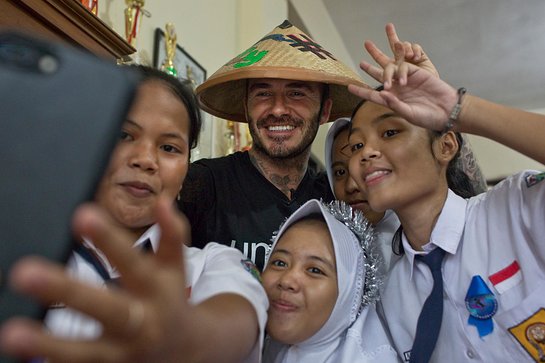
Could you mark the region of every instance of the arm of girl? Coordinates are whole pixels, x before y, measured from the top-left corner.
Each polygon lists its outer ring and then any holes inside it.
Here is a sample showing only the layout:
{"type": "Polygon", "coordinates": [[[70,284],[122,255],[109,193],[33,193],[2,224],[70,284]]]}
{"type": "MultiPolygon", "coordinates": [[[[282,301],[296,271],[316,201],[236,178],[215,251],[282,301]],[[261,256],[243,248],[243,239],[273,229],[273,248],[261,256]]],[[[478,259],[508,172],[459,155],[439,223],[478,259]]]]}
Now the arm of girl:
{"type": "MultiPolygon", "coordinates": [[[[364,61],[360,65],[363,70],[378,81],[384,83],[384,90],[379,92],[354,86],[348,86],[350,91],[363,98],[390,108],[415,125],[439,131],[444,130],[454,107],[460,98],[456,89],[440,79],[409,63],[403,62],[405,51],[404,46],[400,43],[395,43],[395,60],[379,67],[374,66],[364,61]]],[[[497,104],[466,93],[461,99],[461,111],[454,123],[454,130],[486,137],[503,144],[534,159],[539,162],[545,163],[545,145],[542,141],[545,134],[545,116],[497,104]]]]}
{"type": "Polygon", "coordinates": [[[131,237],[116,227],[104,212],[93,206],[86,206],[78,210],[75,217],[75,231],[92,239],[121,273],[123,289],[100,289],[71,279],[62,267],[37,258],[28,258],[18,263],[11,274],[11,282],[18,290],[43,302],[62,301],[67,305],[97,319],[103,326],[103,332],[98,338],[91,340],[71,340],[52,336],[37,322],[15,318],[4,325],[0,333],[0,348],[7,353],[22,358],[45,357],[52,362],[238,362],[248,355],[259,336],[259,331],[256,311],[250,302],[240,295],[221,293],[194,305],[189,304],[186,297],[183,253],[181,241],[187,234],[187,224],[177,215],[168,201],[162,200],[157,210],[157,218],[162,230],[160,247],[155,255],[146,255],[131,247],[131,237]]]}

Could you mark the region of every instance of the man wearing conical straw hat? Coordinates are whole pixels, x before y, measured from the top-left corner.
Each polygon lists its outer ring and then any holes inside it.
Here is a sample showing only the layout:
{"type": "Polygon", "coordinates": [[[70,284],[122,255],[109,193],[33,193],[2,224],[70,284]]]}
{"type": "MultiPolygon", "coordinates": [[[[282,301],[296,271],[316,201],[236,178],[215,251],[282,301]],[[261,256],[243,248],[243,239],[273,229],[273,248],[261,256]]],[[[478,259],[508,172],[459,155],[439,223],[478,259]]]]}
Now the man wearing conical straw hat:
{"type": "Polygon", "coordinates": [[[241,249],[261,270],[272,234],[281,222],[305,202],[314,198],[333,199],[325,174],[317,174],[308,168],[311,146],[320,125],[342,116],[349,116],[359,99],[348,92],[347,84],[365,86],[360,77],[319,44],[286,20],[242,53],[228,62],[196,89],[202,107],[206,112],[224,119],[248,123],[254,146],[248,151],[213,159],[201,159],[192,164],[184,185],[180,207],[188,217],[192,226],[192,241],[194,246],[201,247],[209,241],[215,241],[241,249]]]}

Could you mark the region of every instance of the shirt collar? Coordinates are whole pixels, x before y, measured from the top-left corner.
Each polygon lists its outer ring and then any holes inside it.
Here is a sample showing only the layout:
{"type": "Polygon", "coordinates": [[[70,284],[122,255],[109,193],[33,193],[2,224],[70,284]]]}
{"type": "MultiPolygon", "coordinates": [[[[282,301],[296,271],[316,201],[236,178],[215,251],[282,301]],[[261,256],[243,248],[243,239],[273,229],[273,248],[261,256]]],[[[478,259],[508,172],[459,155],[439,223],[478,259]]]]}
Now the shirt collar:
{"type": "Polygon", "coordinates": [[[160,228],[158,224],[154,224],[140,236],[140,238],[134,243],[133,247],[137,248],[141,247],[146,240],[149,239],[152,245],[154,253],[155,252],[156,252],[158,248],[161,233],[160,228]]]}
{"type": "Polygon", "coordinates": [[[403,232],[402,237],[402,242],[404,250],[410,266],[410,278],[411,280],[414,269],[414,260],[416,255],[426,255],[438,247],[450,254],[455,254],[461,239],[464,230],[466,213],[467,200],[459,196],[449,189],[446,201],[431,234],[429,242],[422,246],[423,251],[417,251],[412,248],[403,232]]]}
{"type": "MultiPolygon", "coordinates": [[[[154,224],[143,233],[139,238],[133,245],[134,248],[138,248],[143,245],[145,241],[149,239],[151,243],[154,252],[156,252],[159,244],[160,236],[160,228],[158,224],[154,224]]],[[[92,249],[100,259],[100,260],[104,266],[108,271],[110,276],[114,278],[119,276],[119,274],[106,257],[100,250],[96,248],[92,242],[88,239],[84,237],[84,245],[88,248],[92,249]]]]}

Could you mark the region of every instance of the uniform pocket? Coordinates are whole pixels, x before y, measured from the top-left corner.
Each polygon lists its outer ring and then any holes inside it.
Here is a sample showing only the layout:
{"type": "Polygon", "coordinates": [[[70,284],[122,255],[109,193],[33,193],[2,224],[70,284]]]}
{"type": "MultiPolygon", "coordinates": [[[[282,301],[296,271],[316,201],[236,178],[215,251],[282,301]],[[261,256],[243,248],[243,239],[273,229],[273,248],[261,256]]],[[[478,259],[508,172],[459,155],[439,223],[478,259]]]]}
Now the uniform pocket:
{"type": "Polygon", "coordinates": [[[495,316],[494,320],[497,324],[497,328],[507,335],[512,344],[505,344],[505,348],[509,351],[513,358],[517,358],[527,361],[531,358],[534,362],[545,362],[545,281],[541,281],[536,287],[533,292],[512,308],[495,316]]]}

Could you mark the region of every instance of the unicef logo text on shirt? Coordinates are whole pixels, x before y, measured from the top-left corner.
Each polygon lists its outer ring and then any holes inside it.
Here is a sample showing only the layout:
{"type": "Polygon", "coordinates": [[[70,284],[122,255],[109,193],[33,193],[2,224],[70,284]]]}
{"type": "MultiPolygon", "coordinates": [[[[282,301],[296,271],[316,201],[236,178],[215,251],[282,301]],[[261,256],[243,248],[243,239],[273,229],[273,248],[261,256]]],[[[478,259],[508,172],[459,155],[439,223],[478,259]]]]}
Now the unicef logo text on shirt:
{"type": "Polygon", "coordinates": [[[253,261],[260,271],[262,271],[265,263],[265,258],[269,251],[271,247],[270,243],[262,242],[244,242],[232,240],[230,246],[236,248],[242,252],[247,258],[253,261]]]}

